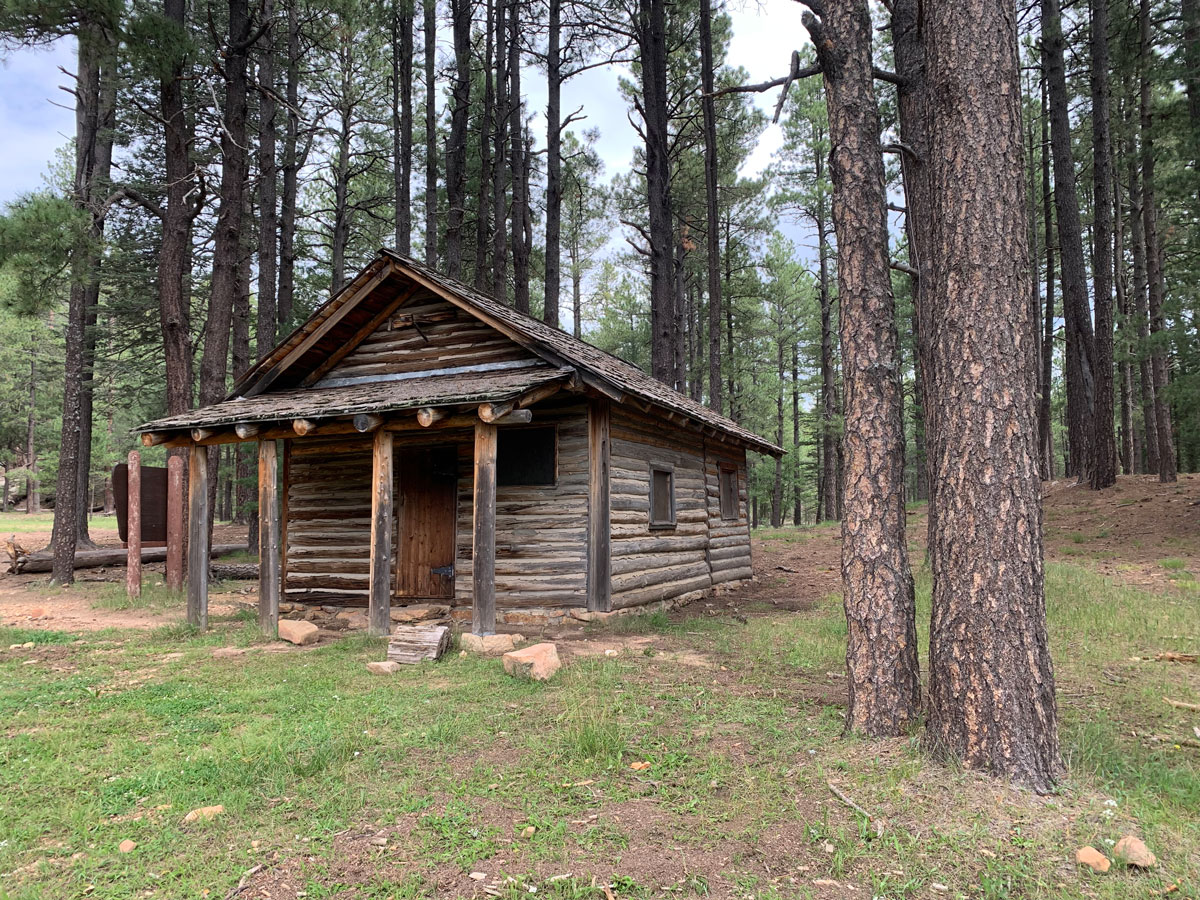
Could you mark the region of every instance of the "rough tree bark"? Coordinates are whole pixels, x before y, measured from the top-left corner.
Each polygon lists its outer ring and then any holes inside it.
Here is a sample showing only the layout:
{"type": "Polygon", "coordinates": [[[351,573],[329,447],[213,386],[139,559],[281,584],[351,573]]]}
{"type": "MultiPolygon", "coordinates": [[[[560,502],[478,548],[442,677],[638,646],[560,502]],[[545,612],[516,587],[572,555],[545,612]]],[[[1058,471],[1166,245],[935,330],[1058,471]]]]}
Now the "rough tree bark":
{"type": "Polygon", "coordinates": [[[495,111],[495,30],[496,4],[493,0],[486,0],[485,9],[483,68],[484,97],[480,121],[481,132],[478,143],[479,155],[479,191],[475,200],[476,228],[474,271],[474,287],[484,294],[493,294],[492,281],[493,269],[487,258],[491,241],[491,192],[494,177],[491,153],[495,111]]]}
{"type": "Polygon", "coordinates": [[[866,0],[835,0],[822,5],[821,18],[807,12],[803,20],[813,39],[822,69],[830,129],[833,218],[839,253],[838,275],[845,396],[844,458],[845,462],[842,575],[848,631],[847,663],[849,689],[846,728],[875,736],[903,734],[921,714],[913,581],[908,562],[905,532],[904,450],[898,340],[888,258],[884,167],[879,147],[880,123],[873,81],[870,13],[866,0]]]}
{"type": "Polygon", "coordinates": [[[259,227],[257,249],[257,293],[256,344],[257,358],[261,359],[273,348],[278,336],[277,277],[278,203],[276,154],[277,150],[276,53],[275,39],[277,34],[274,22],[274,0],[263,0],[264,30],[259,43],[261,55],[258,69],[259,91],[259,137],[257,150],[258,172],[259,227]]]}
{"type": "Polygon", "coordinates": [[[299,148],[299,94],[301,54],[299,0],[287,0],[287,32],[285,97],[287,103],[285,133],[283,145],[282,192],[280,203],[277,311],[278,331],[283,333],[291,322],[294,304],[296,251],[295,240],[297,211],[298,177],[304,154],[299,148]]]}
{"type": "Polygon", "coordinates": [[[1004,0],[966,0],[927,7],[924,32],[930,112],[931,176],[934,217],[931,279],[925,295],[931,305],[929,416],[936,420],[931,446],[939,524],[930,548],[933,588],[926,743],[934,752],[1041,790],[1049,790],[1060,772],[1053,673],[1046,635],[1035,403],[1035,355],[1026,289],[1027,263],[1020,113],[1020,86],[1014,5],[1004,0]]]}
{"type": "Polygon", "coordinates": [[[1049,100],[1049,113],[1054,180],[1054,196],[1058,225],[1058,237],[1066,344],[1066,370],[1069,465],[1067,473],[1082,481],[1090,480],[1094,454],[1093,443],[1096,416],[1095,347],[1086,279],[1086,269],[1072,146],[1061,15],[1059,0],[1041,0],[1042,40],[1049,100]]]}
{"type": "Polygon", "coordinates": [[[425,141],[426,145],[425,186],[425,226],[424,247],[425,263],[431,267],[436,267],[438,262],[437,201],[437,177],[438,165],[436,115],[437,96],[436,91],[436,0],[423,0],[424,75],[425,79],[425,141]]]}
{"type": "Polygon", "coordinates": [[[561,42],[561,0],[548,0],[547,83],[548,96],[547,109],[546,202],[545,238],[545,288],[543,321],[557,329],[560,324],[561,264],[561,213],[562,199],[561,176],[561,140],[562,134],[561,111],[562,63],[561,42]]]}
{"type": "Polygon", "coordinates": [[[700,0],[700,28],[701,74],[703,95],[704,171],[705,175],[708,324],[708,372],[709,406],[719,413],[723,410],[720,344],[721,298],[718,192],[718,172],[716,118],[714,92],[714,74],[711,0],[700,0]]]}
{"type": "Polygon", "coordinates": [[[1177,482],[1177,472],[1171,411],[1167,398],[1169,380],[1166,349],[1160,337],[1165,330],[1163,307],[1165,296],[1165,279],[1162,251],[1158,231],[1155,179],[1155,156],[1153,126],[1153,108],[1150,63],[1153,58],[1151,13],[1149,0],[1141,0],[1139,16],[1141,61],[1140,110],[1142,181],[1141,186],[1147,280],[1150,342],[1150,367],[1154,390],[1154,413],[1157,435],[1158,474],[1161,483],[1177,482]]]}
{"type": "Polygon", "coordinates": [[[451,113],[451,127],[446,149],[447,211],[446,246],[446,270],[451,277],[458,278],[463,274],[462,244],[465,218],[466,188],[467,131],[469,119],[471,73],[470,68],[472,0],[451,0],[452,31],[455,60],[455,75],[452,88],[453,102],[451,113]]]}
{"type": "Polygon", "coordinates": [[[1048,105],[1048,94],[1043,57],[1041,85],[1041,168],[1045,255],[1046,260],[1044,329],[1041,346],[1038,409],[1038,425],[1040,472],[1042,480],[1054,480],[1055,474],[1051,389],[1053,372],[1056,266],[1054,218],[1049,136],[1048,105]]]}
{"type": "Polygon", "coordinates": [[[1112,234],[1113,228],[1112,154],[1111,150],[1108,32],[1107,0],[1090,0],[1091,36],[1091,78],[1093,169],[1093,292],[1095,315],[1095,401],[1090,483],[1093,489],[1099,490],[1116,484],[1117,459],[1114,429],[1114,334],[1112,234]]]}
{"type": "Polygon", "coordinates": [[[513,2],[508,21],[509,34],[508,63],[509,84],[508,88],[510,177],[512,188],[510,217],[513,270],[513,305],[518,311],[528,314],[530,310],[530,264],[531,242],[527,141],[522,121],[521,54],[520,2],[513,2]]]}
{"type": "Polygon", "coordinates": [[[507,146],[509,122],[508,96],[507,25],[510,4],[509,0],[497,0],[495,41],[496,45],[496,105],[494,139],[494,162],[492,191],[494,228],[492,234],[493,296],[501,302],[506,302],[508,294],[508,233],[505,223],[507,219],[508,167],[505,163],[508,152],[507,146]]]}
{"type": "Polygon", "coordinates": [[[411,180],[413,113],[412,101],[413,31],[413,9],[411,0],[393,0],[392,21],[392,115],[393,137],[393,170],[396,250],[407,257],[411,252],[411,180]]]}

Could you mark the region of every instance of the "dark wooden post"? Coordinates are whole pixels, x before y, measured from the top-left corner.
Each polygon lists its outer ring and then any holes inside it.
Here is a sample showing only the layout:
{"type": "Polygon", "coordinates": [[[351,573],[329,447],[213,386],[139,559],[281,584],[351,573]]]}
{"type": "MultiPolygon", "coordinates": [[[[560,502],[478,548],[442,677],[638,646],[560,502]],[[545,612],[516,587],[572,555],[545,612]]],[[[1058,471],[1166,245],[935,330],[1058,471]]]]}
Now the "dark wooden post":
{"type": "Polygon", "coordinates": [[[610,544],[611,522],[610,485],[610,434],[611,412],[609,401],[605,399],[594,399],[589,402],[588,414],[589,460],[588,554],[588,580],[587,607],[589,611],[608,612],[611,608],[611,557],[610,544]]]}
{"type": "Polygon", "coordinates": [[[208,628],[208,586],[210,555],[210,535],[208,525],[209,504],[208,493],[208,446],[193,444],[190,451],[189,464],[189,494],[188,498],[189,524],[187,617],[189,623],[203,630],[208,628]]]}
{"type": "Polygon", "coordinates": [[[134,449],[128,454],[127,497],[127,558],[126,589],[128,598],[140,598],[142,586],[142,558],[140,453],[134,449]]]}
{"type": "Polygon", "coordinates": [[[390,609],[392,577],[393,494],[393,436],[391,432],[380,429],[374,435],[372,466],[372,508],[370,556],[369,634],[384,636],[390,632],[390,609]]]}
{"type": "Polygon", "coordinates": [[[180,591],[183,587],[183,546],[183,476],[184,462],[182,456],[173,453],[168,459],[167,526],[166,586],[172,591],[180,591]]]}
{"type": "Polygon", "coordinates": [[[259,440],[258,474],[259,542],[259,625],[266,636],[277,637],[280,593],[280,524],[278,502],[278,485],[276,444],[274,440],[259,440]]]}
{"type": "Polygon", "coordinates": [[[479,635],[495,634],[495,531],[497,426],[480,421],[475,424],[473,530],[473,593],[472,632],[479,635]]]}

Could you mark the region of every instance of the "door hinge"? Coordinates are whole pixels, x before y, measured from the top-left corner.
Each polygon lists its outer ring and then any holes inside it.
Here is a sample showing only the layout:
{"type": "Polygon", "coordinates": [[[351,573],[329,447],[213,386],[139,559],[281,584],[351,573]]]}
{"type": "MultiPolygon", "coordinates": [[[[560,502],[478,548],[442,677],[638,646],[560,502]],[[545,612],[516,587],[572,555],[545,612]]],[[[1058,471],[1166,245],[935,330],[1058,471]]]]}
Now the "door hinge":
{"type": "Polygon", "coordinates": [[[439,567],[431,567],[432,574],[449,578],[454,576],[455,567],[453,563],[448,565],[439,567]]]}

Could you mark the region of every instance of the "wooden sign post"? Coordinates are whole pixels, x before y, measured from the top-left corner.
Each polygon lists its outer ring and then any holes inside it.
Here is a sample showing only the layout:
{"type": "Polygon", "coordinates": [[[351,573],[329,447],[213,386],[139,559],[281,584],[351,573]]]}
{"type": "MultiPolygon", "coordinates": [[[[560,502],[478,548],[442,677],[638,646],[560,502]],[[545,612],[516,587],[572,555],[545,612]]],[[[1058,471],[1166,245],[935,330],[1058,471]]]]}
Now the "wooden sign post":
{"type": "Polygon", "coordinates": [[[135,450],[129,452],[128,461],[127,535],[127,568],[126,588],[129,599],[141,596],[142,582],[141,483],[140,453],[135,450]]]}
{"type": "Polygon", "coordinates": [[[167,522],[166,584],[169,590],[178,592],[183,589],[184,570],[183,473],[184,461],[181,455],[173,454],[168,459],[167,522]]]}

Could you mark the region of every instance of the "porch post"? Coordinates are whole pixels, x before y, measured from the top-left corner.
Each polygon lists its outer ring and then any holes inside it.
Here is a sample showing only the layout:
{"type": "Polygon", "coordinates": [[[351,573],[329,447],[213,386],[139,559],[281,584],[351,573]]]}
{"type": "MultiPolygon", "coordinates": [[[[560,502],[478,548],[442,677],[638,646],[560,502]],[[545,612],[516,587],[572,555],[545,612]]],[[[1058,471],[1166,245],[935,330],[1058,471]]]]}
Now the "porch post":
{"type": "Polygon", "coordinates": [[[189,523],[187,617],[189,623],[203,630],[208,628],[208,586],[210,555],[210,534],[208,524],[209,503],[208,480],[208,446],[193,444],[190,450],[189,463],[189,488],[188,507],[189,523]]]}
{"type": "Polygon", "coordinates": [[[272,440],[260,440],[258,459],[259,557],[259,625],[265,635],[272,638],[277,637],[280,593],[280,524],[278,504],[278,486],[276,442],[272,440]]]}
{"type": "Polygon", "coordinates": [[[495,530],[497,425],[477,421],[475,425],[473,530],[473,591],[472,632],[479,635],[495,634],[495,530]]]}
{"type": "Polygon", "coordinates": [[[592,399],[588,406],[589,468],[587,607],[589,611],[608,612],[611,608],[611,570],[610,433],[611,409],[608,399],[592,399]]]}
{"type": "Polygon", "coordinates": [[[392,578],[393,492],[393,436],[391,432],[380,429],[375,432],[372,459],[372,516],[371,520],[369,618],[368,630],[371,635],[384,636],[390,632],[390,607],[392,578]]]}

